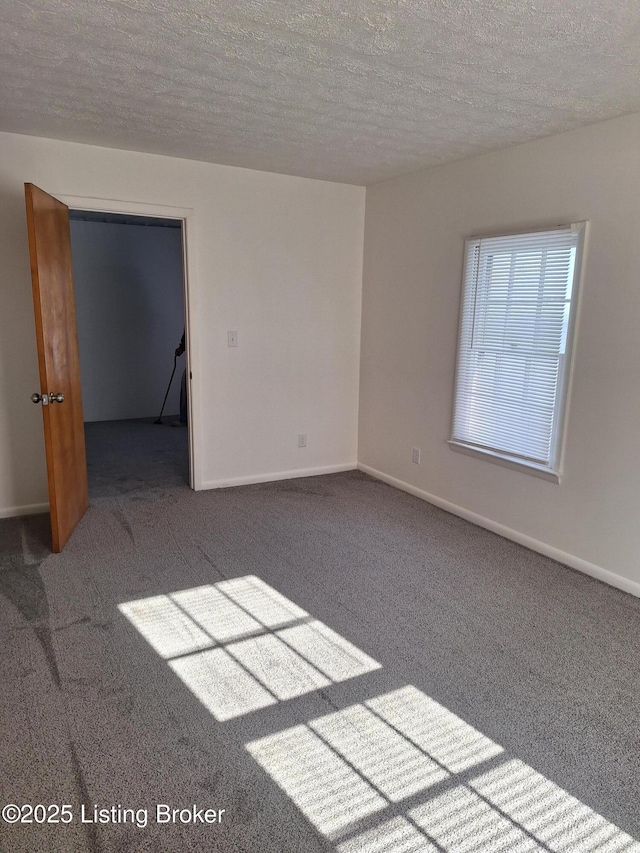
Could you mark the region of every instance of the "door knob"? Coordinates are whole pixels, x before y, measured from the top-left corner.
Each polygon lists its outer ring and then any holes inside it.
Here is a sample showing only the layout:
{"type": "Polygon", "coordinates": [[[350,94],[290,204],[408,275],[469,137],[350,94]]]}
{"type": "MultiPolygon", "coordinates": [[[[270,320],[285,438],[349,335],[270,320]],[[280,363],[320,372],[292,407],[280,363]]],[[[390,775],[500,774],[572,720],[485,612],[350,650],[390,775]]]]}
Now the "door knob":
{"type": "Polygon", "coordinates": [[[48,394],[40,394],[36,392],[31,395],[31,399],[34,404],[41,402],[43,406],[51,404],[64,402],[64,394],[60,393],[56,394],[52,392],[48,394]]]}

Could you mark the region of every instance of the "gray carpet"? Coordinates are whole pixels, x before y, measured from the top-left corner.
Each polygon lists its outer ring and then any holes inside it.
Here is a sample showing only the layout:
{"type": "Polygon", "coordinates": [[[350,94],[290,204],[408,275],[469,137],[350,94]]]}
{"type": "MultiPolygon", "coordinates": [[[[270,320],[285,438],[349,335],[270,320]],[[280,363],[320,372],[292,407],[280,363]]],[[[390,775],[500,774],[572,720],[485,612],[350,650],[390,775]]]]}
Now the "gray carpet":
{"type": "Polygon", "coordinates": [[[85,424],[85,434],[90,498],[94,502],[103,498],[143,495],[145,499],[165,496],[171,488],[188,484],[188,437],[186,428],[171,426],[180,419],[178,415],[164,415],[160,425],[154,423],[155,418],[94,422],[85,424]]]}
{"type": "MultiPolygon", "coordinates": [[[[176,452],[156,450],[148,487],[144,453],[132,453],[119,470],[115,451],[92,463],[92,506],[62,555],[49,554],[46,517],[0,521],[2,669],[2,803],[71,804],[71,824],[0,824],[1,851],[171,851],[392,853],[522,851],[636,851],[640,837],[640,602],[357,472],[200,493],[189,491],[176,452]],[[225,809],[220,823],[191,825],[155,822],[155,805],[225,809]],[[147,809],[148,822],[80,823],[82,804],[88,817],[96,806],[147,809]]],[[[118,444],[109,428],[87,437],[93,451],[118,444]]],[[[154,427],[158,441],[184,441],[184,431],[154,427]]],[[[129,448],[147,445],[134,423],[129,448]]]]}

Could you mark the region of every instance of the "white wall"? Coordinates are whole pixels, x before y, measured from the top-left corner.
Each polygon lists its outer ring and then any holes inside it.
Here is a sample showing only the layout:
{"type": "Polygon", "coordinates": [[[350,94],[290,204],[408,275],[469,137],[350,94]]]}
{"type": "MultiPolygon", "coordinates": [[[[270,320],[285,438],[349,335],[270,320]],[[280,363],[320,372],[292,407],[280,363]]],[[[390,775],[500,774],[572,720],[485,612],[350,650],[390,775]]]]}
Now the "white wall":
{"type": "MultiPolygon", "coordinates": [[[[180,228],[71,220],[73,268],[81,373],[84,421],[97,421],[158,416],[171,374],[174,352],[180,341],[184,329],[182,240],[180,228]]],[[[184,355],[179,360],[164,412],[169,415],[178,413],[180,381],[185,365],[184,355]]]]}
{"type": "Polygon", "coordinates": [[[375,185],[367,189],[362,324],[359,460],[364,465],[447,507],[492,526],[640,595],[640,160],[640,115],[634,115],[375,185]],[[562,484],[558,485],[451,451],[446,443],[450,433],[464,238],[475,234],[589,219],[591,223],[578,325],[562,484]],[[411,463],[412,447],[422,448],[421,466],[411,463]]]}
{"type": "Polygon", "coordinates": [[[54,195],[114,199],[194,210],[187,236],[189,261],[194,271],[190,284],[191,342],[194,396],[194,442],[199,461],[198,487],[354,466],[356,462],[362,254],[365,192],[363,188],[138,153],[0,133],[0,474],[0,515],[14,513],[47,501],[41,411],[29,401],[30,394],[39,387],[22,182],[31,181],[54,195]],[[227,330],[238,330],[239,346],[227,348],[227,330]],[[308,433],[308,447],[297,449],[297,433],[308,433]]]}

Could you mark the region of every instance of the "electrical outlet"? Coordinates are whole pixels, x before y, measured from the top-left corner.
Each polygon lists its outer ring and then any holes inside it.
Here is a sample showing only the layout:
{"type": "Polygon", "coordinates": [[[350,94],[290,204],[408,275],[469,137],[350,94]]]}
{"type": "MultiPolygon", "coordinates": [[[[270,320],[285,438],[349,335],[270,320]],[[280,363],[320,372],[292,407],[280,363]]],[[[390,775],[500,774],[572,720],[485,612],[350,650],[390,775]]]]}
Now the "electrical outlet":
{"type": "Polygon", "coordinates": [[[307,435],[305,434],[298,434],[298,446],[299,448],[303,448],[307,446],[307,435]]]}
{"type": "Polygon", "coordinates": [[[413,463],[418,464],[420,464],[421,458],[421,450],[418,448],[414,447],[413,449],[412,458],[413,463]]]}
{"type": "Polygon", "coordinates": [[[237,331],[228,331],[228,347],[237,347],[238,335],[237,331]]]}

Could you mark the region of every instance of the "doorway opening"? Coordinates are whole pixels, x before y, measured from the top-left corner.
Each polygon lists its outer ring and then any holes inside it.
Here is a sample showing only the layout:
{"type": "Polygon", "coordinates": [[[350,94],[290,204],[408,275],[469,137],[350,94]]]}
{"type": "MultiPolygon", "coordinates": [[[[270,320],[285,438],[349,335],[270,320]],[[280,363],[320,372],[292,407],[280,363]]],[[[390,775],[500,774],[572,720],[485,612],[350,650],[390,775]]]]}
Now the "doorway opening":
{"type": "Polygon", "coordinates": [[[91,502],[118,495],[157,496],[176,486],[192,484],[192,458],[189,435],[190,405],[186,343],[187,326],[184,225],[183,219],[71,207],[69,211],[89,490],[91,502]]]}

